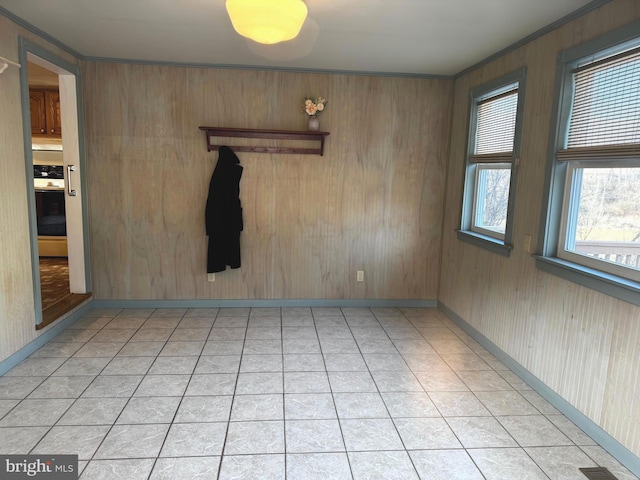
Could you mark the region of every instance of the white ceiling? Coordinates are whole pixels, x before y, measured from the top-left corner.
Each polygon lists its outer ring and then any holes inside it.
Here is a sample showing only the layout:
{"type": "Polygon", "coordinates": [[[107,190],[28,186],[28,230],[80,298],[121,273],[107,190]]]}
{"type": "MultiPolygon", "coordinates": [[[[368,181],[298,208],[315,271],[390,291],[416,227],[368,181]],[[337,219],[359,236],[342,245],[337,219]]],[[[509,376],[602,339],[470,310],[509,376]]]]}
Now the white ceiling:
{"type": "Polygon", "coordinates": [[[358,72],[393,73],[420,75],[453,75],[592,2],[592,0],[305,0],[310,13],[298,38],[278,45],[262,46],[235,34],[221,0],[0,0],[0,6],[86,57],[177,63],[250,66],[358,72]]]}

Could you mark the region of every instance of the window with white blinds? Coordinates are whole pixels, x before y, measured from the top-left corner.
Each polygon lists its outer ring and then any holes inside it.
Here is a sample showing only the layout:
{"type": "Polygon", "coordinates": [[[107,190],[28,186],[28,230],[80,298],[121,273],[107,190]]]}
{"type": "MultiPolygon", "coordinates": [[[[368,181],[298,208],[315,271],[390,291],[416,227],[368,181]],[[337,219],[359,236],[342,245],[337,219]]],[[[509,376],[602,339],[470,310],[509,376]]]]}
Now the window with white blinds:
{"type": "Polygon", "coordinates": [[[600,160],[610,158],[632,157],[640,155],[640,47],[576,68],[572,71],[573,89],[573,98],[568,128],[566,147],[558,152],[558,160],[600,160]]]}
{"type": "Polygon", "coordinates": [[[524,67],[469,90],[469,125],[466,156],[465,174],[460,227],[458,234],[459,239],[504,256],[509,256],[513,246],[512,242],[518,165],[516,160],[519,156],[526,77],[526,69],[524,67]]]}
{"type": "Polygon", "coordinates": [[[477,103],[475,146],[473,154],[468,158],[471,163],[510,162],[512,158],[518,101],[518,92],[516,88],[496,96],[488,98],[477,103]]]}
{"type": "Polygon", "coordinates": [[[553,128],[554,144],[550,150],[546,180],[548,187],[542,202],[547,207],[541,220],[544,229],[540,255],[535,259],[539,269],[640,306],[640,211],[637,206],[640,195],[640,38],[638,34],[640,23],[636,22],[559,53],[555,92],[557,111],[553,128]]]}
{"type": "Polygon", "coordinates": [[[560,225],[557,256],[565,260],[638,281],[640,277],[640,217],[636,207],[640,184],[640,48],[632,48],[588,63],[582,62],[568,72],[573,95],[568,107],[566,147],[558,152],[558,159],[566,164],[564,200],[560,225]]]}

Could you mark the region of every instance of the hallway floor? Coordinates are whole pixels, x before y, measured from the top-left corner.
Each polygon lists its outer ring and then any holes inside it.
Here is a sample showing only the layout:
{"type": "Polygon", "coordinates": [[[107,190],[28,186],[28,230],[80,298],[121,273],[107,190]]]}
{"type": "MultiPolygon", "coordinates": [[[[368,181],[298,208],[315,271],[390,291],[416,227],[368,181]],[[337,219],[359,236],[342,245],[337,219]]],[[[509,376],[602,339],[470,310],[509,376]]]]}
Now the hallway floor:
{"type": "Polygon", "coordinates": [[[59,301],[70,294],[68,257],[40,257],[39,264],[42,306],[43,310],[59,301]]]}
{"type": "Polygon", "coordinates": [[[82,480],[123,479],[362,480],[586,479],[577,468],[605,466],[621,480],[636,478],[591,439],[435,308],[251,308],[94,310],[0,379],[0,454],[79,454],[82,480]]]}

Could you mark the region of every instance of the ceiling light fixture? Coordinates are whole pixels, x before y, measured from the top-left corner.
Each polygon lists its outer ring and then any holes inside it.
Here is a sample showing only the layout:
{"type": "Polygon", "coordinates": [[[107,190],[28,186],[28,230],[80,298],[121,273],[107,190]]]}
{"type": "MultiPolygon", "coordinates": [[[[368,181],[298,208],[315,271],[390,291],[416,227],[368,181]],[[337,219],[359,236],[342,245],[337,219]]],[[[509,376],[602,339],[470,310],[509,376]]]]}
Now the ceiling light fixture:
{"type": "Polygon", "coordinates": [[[274,44],[293,39],[298,35],[307,15],[307,8],[302,0],[226,0],[226,8],[234,29],[241,35],[262,44],[274,44]]]}

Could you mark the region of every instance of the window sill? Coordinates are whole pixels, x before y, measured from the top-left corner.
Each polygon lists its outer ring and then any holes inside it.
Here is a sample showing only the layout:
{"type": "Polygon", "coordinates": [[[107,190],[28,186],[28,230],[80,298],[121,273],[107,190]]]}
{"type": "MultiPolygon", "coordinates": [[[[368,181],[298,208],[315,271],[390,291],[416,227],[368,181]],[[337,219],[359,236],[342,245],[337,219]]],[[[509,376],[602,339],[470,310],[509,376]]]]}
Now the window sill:
{"type": "Polygon", "coordinates": [[[548,257],[535,255],[536,265],[538,269],[594,290],[614,297],[635,305],[640,306],[640,283],[621,277],[606,273],[587,267],[553,257],[548,257]]]}
{"type": "Polygon", "coordinates": [[[509,258],[510,253],[513,248],[511,245],[507,245],[501,240],[495,239],[495,238],[469,231],[457,230],[457,238],[462,241],[466,242],[478,247],[509,258]]]}

